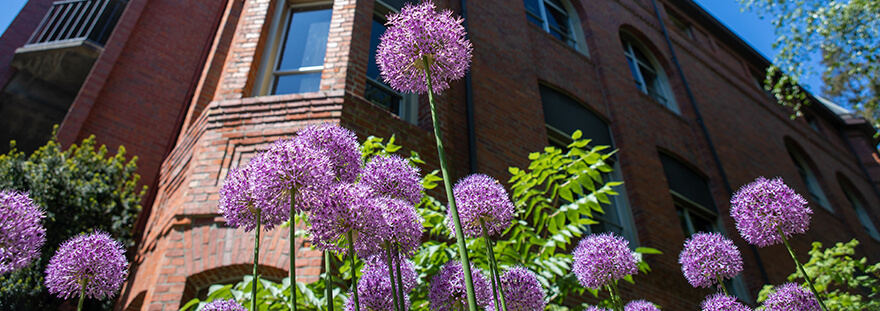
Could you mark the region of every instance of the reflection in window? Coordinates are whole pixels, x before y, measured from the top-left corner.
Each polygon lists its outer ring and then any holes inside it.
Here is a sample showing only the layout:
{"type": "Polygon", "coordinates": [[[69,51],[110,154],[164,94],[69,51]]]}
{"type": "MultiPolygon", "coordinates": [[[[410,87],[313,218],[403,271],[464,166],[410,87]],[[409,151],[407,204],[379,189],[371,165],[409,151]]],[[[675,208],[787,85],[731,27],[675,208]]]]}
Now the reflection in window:
{"type": "Polygon", "coordinates": [[[668,88],[664,77],[651,60],[641,49],[633,45],[628,39],[622,38],[624,51],[627,62],[635,83],[639,90],[655,99],[659,103],[678,113],[677,106],[670,100],[668,88]]]}
{"type": "Polygon", "coordinates": [[[570,46],[577,49],[577,43],[574,37],[572,26],[572,22],[567,9],[561,0],[524,0],[527,19],[542,28],[549,33],[566,43],[570,46]]]}
{"type": "Polygon", "coordinates": [[[400,0],[387,2],[377,0],[374,5],[375,11],[372,24],[369,51],[369,57],[367,65],[367,76],[364,97],[377,105],[384,108],[406,120],[414,123],[417,117],[417,111],[418,99],[416,94],[402,94],[394,90],[384,82],[381,76],[379,68],[375,56],[380,42],[380,38],[387,28],[385,26],[386,18],[387,14],[392,13],[401,9],[405,2],[400,0]]]}
{"type": "Polygon", "coordinates": [[[274,67],[271,94],[284,94],[314,92],[319,90],[320,83],[327,43],[331,13],[331,8],[312,8],[293,8],[289,10],[282,42],[279,47],[276,63],[274,67]]]}

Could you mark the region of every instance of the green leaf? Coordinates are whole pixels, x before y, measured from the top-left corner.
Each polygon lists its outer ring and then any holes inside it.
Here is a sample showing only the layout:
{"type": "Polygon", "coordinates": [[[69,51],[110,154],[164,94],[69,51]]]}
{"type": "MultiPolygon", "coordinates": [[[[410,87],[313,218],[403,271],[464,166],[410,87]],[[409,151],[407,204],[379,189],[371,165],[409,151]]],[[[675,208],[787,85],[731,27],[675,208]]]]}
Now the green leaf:
{"type": "Polygon", "coordinates": [[[636,252],[644,254],[663,254],[662,251],[660,251],[654,248],[646,247],[638,247],[635,249],[635,253],[636,252]]]}
{"type": "Polygon", "coordinates": [[[572,140],[577,140],[581,138],[582,136],[582,132],[581,130],[577,130],[573,132],[571,136],[572,140]]]}

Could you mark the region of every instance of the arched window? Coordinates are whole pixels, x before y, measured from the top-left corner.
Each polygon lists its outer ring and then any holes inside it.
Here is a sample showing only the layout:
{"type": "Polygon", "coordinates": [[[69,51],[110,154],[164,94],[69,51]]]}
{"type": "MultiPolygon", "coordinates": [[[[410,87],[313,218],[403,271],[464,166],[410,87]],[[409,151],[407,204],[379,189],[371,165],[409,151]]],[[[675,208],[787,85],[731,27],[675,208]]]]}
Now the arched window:
{"type": "Polygon", "coordinates": [[[585,47],[578,38],[582,37],[578,28],[574,26],[579,25],[578,19],[576,14],[570,5],[566,0],[524,0],[527,19],[555,37],[561,40],[570,46],[582,52],[585,52],[585,47]]]}
{"type": "Polygon", "coordinates": [[[666,76],[662,69],[652,55],[639,45],[636,40],[625,34],[621,34],[621,40],[627,62],[635,83],[639,90],[655,99],[660,104],[679,114],[679,110],[675,102],[666,76]]]}
{"type": "MultiPolygon", "coordinates": [[[[540,93],[550,145],[565,150],[571,141],[570,134],[577,130],[581,130],[586,138],[592,139],[591,145],[606,145],[614,147],[610,130],[606,122],[581,103],[562,93],[544,85],[540,85],[540,93]]],[[[604,213],[594,213],[593,218],[600,223],[589,226],[588,231],[593,233],[604,232],[614,232],[637,245],[637,241],[632,219],[625,192],[620,186],[619,195],[608,197],[612,204],[602,204],[604,213]]],[[[606,160],[613,166],[613,172],[601,174],[604,181],[621,181],[620,166],[615,156],[606,160]]]]}
{"type": "Polygon", "coordinates": [[[843,190],[848,201],[855,212],[858,219],[864,230],[873,238],[880,240],[880,234],[873,222],[870,215],[866,209],[861,197],[848,180],[842,177],[839,177],[839,183],[843,190]]]}
{"type": "Polygon", "coordinates": [[[819,205],[829,211],[833,211],[819,183],[816,175],[804,156],[794,148],[790,144],[787,148],[790,156],[797,169],[799,175],[803,181],[807,188],[810,200],[814,203],[819,205]]]}
{"type": "Polygon", "coordinates": [[[412,94],[400,93],[394,90],[383,81],[375,58],[381,36],[385,31],[386,16],[391,13],[398,12],[406,2],[416,2],[418,1],[398,0],[376,0],[374,4],[374,12],[371,33],[365,90],[364,97],[373,103],[387,109],[391,112],[412,123],[416,123],[418,115],[418,94],[412,94]]]}

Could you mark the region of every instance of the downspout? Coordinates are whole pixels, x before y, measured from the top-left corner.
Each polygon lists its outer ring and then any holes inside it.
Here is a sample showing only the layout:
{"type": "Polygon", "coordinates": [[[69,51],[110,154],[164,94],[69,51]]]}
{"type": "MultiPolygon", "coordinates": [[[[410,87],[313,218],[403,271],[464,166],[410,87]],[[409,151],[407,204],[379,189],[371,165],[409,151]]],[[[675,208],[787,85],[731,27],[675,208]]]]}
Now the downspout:
{"type": "MultiPolygon", "coordinates": [[[[466,102],[466,110],[468,142],[468,156],[470,173],[473,174],[478,172],[476,143],[475,124],[472,90],[471,68],[465,75],[465,82],[466,86],[465,90],[466,102]]],[[[461,0],[460,2],[462,19],[464,20],[463,25],[467,34],[468,24],[466,4],[466,0],[461,0]]]]}
{"type": "MultiPolygon", "coordinates": [[[[724,186],[730,197],[734,192],[729,181],[725,170],[712,140],[709,132],[704,122],[690,87],[685,76],[666,28],[656,3],[656,0],[651,0],[652,5],[659,23],[666,42],[668,46],[672,60],[678,72],[688,98],[692,106],[696,118],[695,121],[699,125],[709,147],[713,159],[716,164],[724,186]]],[[[770,284],[769,278],[757,249],[754,245],[749,244],[750,249],[754,255],[764,284],[770,284]]]]}

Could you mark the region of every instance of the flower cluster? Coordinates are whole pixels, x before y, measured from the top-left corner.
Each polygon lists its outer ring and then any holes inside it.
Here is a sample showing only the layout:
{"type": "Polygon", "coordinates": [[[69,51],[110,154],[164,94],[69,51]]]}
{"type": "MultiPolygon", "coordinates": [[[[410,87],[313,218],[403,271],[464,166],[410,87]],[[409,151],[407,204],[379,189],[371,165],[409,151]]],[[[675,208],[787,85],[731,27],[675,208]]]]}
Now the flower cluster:
{"type": "Polygon", "coordinates": [[[583,311],[609,311],[608,309],[599,307],[597,306],[589,306],[583,311]]]}
{"type": "Polygon", "coordinates": [[[524,267],[515,267],[505,271],[501,278],[501,287],[504,291],[508,310],[515,311],[543,311],[546,305],[545,298],[546,295],[535,274],[524,267]]]}
{"type": "MultiPolygon", "coordinates": [[[[422,218],[411,204],[403,200],[380,196],[371,200],[371,204],[379,208],[382,212],[386,230],[386,234],[376,236],[382,240],[379,245],[386,245],[387,250],[395,250],[406,256],[411,256],[415,254],[420,246],[424,227],[422,223],[422,218]]],[[[363,249],[358,254],[364,257],[369,257],[383,252],[382,248],[375,247],[363,249]]]]}
{"type": "Polygon", "coordinates": [[[40,250],[46,240],[45,229],[42,224],[42,220],[45,216],[44,212],[26,193],[10,190],[2,190],[0,194],[0,275],[26,267],[36,258],[40,255],[40,250]]]}
{"type": "Polygon", "coordinates": [[[248,310],[232,299],[216,299],[211,302],[207,304],[199,310],[206,311],[244,311],[248,310]]]}
{"type": "Polygon", "coordinates": [[[408,160],[396,155],[389,156],[374,156],[367,164],[363,171],[363,175],[360,182],[372,188],[380,194],[407,201],[414,206],[419,203],[421,199],[421,192],[424,190],[419,173],[419,168],[409,164],[408,160]]]}
{"type": "Polygon", "coordinates": [[[256,163],[251,163],[260,174],[255,174],[255,181],[257,185],[255,195],[259,198],[258,207],[270,214],[285,215],[289,218],[292,199],[296,212],[309,210],[323,194],[336,178],[333,168],[339,167],[332,162],[328,151],[311,144],[298,136],[293,139],[284,139],[276,141],[261,155],[262,159],[256,163]]]}
{"type": "Polygon", "coordinates": [[[716,293],[708,297],[701,303],[701,307],[702,311],[751,311],[751,309],[745,305],[737,301],[736,298],[726,295],[722,293],[716,293]]]}
{"type": "Polygon", "coordinates": [[[685,241],[684,248],[679,256],[682,272],[691,285],[695,287],[710,287],[726,279],[731,279],[742,271],[743,265],[741,254],[731,240],[718,233],[696,233],[685,241]]]}
{"type": "Polygon", "coordinates": [[[808,228],[812,211],[807,205],[807,201],[784,183],[780,177],[770,180],[760,177],[753,182],[742,187],[731,199],[731,215],[736,222],[736,226],[741,235],[748,243],[763,247],[777,244],[783,241],[778,231],[779,227],[786,236],[804,233],[808,228]]]}
{"type": "Polygon", "coordinates": [[[46,270],[45,284],[51,294],[57,294],[59,298],[66,299],[85,293],[87,297],[98,299],[113,297],[127,277],[128,271],[128,263],[125,257],[122,243],[114,240],[106,232],[98,231],[89,235],[81,234],[63,243],[51,259],[46,270]]]}
{"type": "Polygon", "coordinates": [[[339,183],[324,195],[320,208],[313,209],[309,219],[312,226],[310,232],[313,242],[317,248],[325,251],[330,250],[342,253],[348,253],[345,246],[346,236],[351,230],[353,236],[355,249],[360,255],[362,251],[373,252],[387,237],[388,231],[383,212],[372,200],[376,195],[370,188],[360,184],[339,183]]]}
{"type": "Polygon", "coordinates": [[[636,255],[629,249],[629,242],[623,238],[610,233],[588,235],[582,239],[573,253],[573,265],[572,269],[581,284],[586,287],[594,289],[601,289],[601,287],[638,272],[636,255]]]}
{"type": "MultiPolygon", "coordinates": [[[[379,311],[389,311],[394,310],[394,302],[392,296],[392,281],[397,286],[396,271],[393,279],[389,272],[388,265],[378,257],[367,261],[361,271],[362,275],[357,289],[358,291],[360,308],[364,310],[379,311]]],[[[404,309],[409,310],[409,298],[406,294],[412,291],[416,284],[417,275],[414,263],[408,260],[403,260],[400,262],[401,276],[404,294],[403,301],[404,309]]],[[[346,311],[355,311],[354,301],[351,298],[346,305],[346,311]]],[[[348,296],[352,296],[350,290],[348,296]]]]}
{"type": "MultiPolygon", "coordinates": [[[[473,238],[482,237],[484,224],[488,235],[495,235],[501,233],[512,225],[515,208],[503,186],[494,178],[481,174],[473,174],[464,178],[457,183],[453,189],[454,198],[458,208],[459,217],[464,235],[473,238]]],[[[451,217],[447,217],[447,227],[454,228],[451,217]]]]}
{"type": "Polygon", "coordinates": [[[361,154],[359,145],[355,134],[349,130],[334,124],[328,123],[324,123],[307,127],[298,132],[297,138],[316,149],[324,150],[330,159],[331,167],[338,181],[345,183],[352,183],[356,181],[361,171],[361,154]]]}
{"type": "Polygon", "coordinates": [[[660,311],[660,309],[656,307],[653,303],[643,300],[634,300],[636,301],[631,301],[624,306],[624,311],[660,311]]]}
{"type": "Polygon", "coordinates": [[[434,4],[428,0],[418,5],[405,5],[399,13],[388,15],[387,30],[381,37],[376,56],[383,80],[396,90],[407,93],[424,93],[428,91],[425,70],[425,59],[427,59],[434,92],[438,94],[449,87],[449,82],[463,77],[469,67],[472,55],[472,45],[466,38],[466,34],[461,18],[453,16],[451,11],[436,12],[434,4]]]}
{"type": "MultiPolygon", "coordinates": [[[[461,262],[455,261],[450,261],[441,268],[441,270],[433,277],[428,298],[430,302],[430,309],[436,311],[457,311],[463,308],[467,309],[468,306],[464,275],[461,262]]],[[[494,310],[494,304],[490,287],[489,282],[483,274],[481,269],[471,265],[470,269],[471,271],[476,301],[479,307],[488,310],[494,310]]]]}
{"type": "Polygon", "coordinates": [[[803,311],[819,311],[820,307],[814,295],[808,290],[795,283],[787,283],[775,288],[775,291],[771,293],[765,301],[763,305],[766,311],[788,311],[792,310],[803,311]]]}

